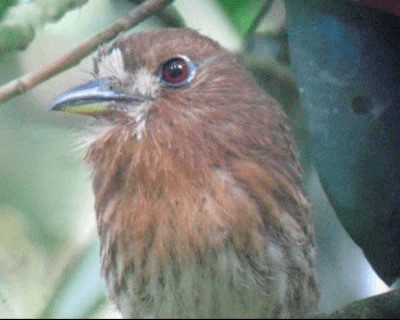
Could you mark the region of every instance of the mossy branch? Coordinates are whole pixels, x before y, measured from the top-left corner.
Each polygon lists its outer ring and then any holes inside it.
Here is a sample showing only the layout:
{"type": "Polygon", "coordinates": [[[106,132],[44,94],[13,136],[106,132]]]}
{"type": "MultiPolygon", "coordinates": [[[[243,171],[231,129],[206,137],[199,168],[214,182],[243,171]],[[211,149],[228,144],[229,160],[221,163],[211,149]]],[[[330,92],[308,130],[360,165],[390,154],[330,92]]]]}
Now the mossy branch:
{"type": "Polygon", "coordinates": [[[36,0],[25,3],[20,3],[13,5],[7,7],[3,17],[1,17],[0,26],[0,54],[16,50],[21,50],[25,49],[35,36],[35,29],[47,23],[57,21],[69,11],[84,5],[89,0],[61,0],[57,1],[51,0],[36,0]]]}

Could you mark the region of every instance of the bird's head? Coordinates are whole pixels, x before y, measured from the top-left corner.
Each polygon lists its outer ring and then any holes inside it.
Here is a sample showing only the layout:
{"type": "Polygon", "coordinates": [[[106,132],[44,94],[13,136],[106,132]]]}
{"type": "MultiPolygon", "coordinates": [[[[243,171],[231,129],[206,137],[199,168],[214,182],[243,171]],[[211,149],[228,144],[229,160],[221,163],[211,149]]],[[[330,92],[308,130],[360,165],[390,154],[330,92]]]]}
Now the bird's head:
{"type": "Polygon", "coordinates": [[[50,110],[59,110],[71,113],[92,116],[105,120],[105,123],[130,128],[133,135],[140,139],[150,130],[162,132],[166,129],[179,128],[182,132],[195,126],[205,124],[218,118],[227,120],[232,113],[234,106],[247,97],[263,97],[263,94],[252,94],[256,87],[233,56],[214,41],[188,29],[166,29],[132,34],[117,40],[111,47],[101,49],[94,61],[94,71],[95,79],[85,84],[75,87],[56,98],[50,106],[50,110]]]}

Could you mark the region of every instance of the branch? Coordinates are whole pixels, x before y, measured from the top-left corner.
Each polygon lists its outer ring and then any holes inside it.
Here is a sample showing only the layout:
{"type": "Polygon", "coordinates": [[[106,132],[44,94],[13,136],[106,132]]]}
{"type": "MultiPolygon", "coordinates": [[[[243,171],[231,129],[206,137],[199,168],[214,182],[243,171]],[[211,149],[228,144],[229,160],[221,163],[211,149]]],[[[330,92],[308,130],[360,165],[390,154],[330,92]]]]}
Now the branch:
{"type": "Polygon", "coordinates": [[[400,319],[400,290],[395,290],[387,293],[356,301],[330,314],[321,314],[315,317],[315,319],[382,319],[386,318],[395,319],[400,319]]]}
{"type": "MultiPolygon", "coordinates": [[[[183,18],[179,12],[174,6],[170,6],[164,10],[156,13],[155,15],[165,26],[175,28],[183,28],[186,26],[183,18]]],[[[137,4],[137,5],[143,3],[143,0],[133,0],[131,1],[137,4]]]]}
{"type": "Polygon", "coordinates": [[[11,81],[0,88],[0,102],[4,102],[15,96],[23,93],[41,83],[69,68],[76,65],[87,56],[98,48],[98,46],[115,38],[120,33],[128,30],[174,1],[172,0],[147,0],[126,15],[118,19],[108,27],[86,40],[77,45],[76,47],[54,61],[44,66],[38,70],[32,72],[18,79],[11,81]]]}

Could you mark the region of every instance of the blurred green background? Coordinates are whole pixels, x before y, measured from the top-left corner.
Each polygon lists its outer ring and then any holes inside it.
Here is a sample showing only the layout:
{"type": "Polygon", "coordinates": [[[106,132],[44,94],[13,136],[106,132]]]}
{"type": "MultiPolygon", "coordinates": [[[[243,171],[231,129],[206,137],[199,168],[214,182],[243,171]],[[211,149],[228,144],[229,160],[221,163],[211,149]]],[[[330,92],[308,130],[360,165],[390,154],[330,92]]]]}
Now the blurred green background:
{"type": "MultiPolygon", "coordinates": [[[[99,256],[89,170],[83,165],[84,150],[77,148],[77,138],[89,120],[82,117],[45,111],[51,100],[66,89],[89,79],[92,62],[90,56],[77,66],[40,85],[28,93],[0,105],[0,318],[29,317],[101,317],[118,318],[119,314],[107,300],[103,281],[100,277],[99,256]]],[[[359,249],[347,236],[329,205],[307,156],[307,136],[301,125],[301,114],[298,110],[298,96],[291,71],[287,48],[285,10],[282,0],[267,1],[249,0],[234,1],[226,0],[176,0],[166,14],[153,17],[131,31],[147,28],[160,28],[169,25],[185,25],[213,38],[241,57],[260,85],[283,104],[292,121],[302,153],[302,162],[307,173],[306,186],[313,203],[318,250],[318,269],[322,296],[320,306],[320,311],[332,311],[345,303],[383,291],[387,289],[371,269],[359,249]],[[256,29],[252,21],[257,21],[256,29]]],[[[122,0],[30,0],[0,0],[0,85],[31,71],[37,69],[61,55],[76,44],[107,25],[134,7],[138,1],[122,0]]]]}

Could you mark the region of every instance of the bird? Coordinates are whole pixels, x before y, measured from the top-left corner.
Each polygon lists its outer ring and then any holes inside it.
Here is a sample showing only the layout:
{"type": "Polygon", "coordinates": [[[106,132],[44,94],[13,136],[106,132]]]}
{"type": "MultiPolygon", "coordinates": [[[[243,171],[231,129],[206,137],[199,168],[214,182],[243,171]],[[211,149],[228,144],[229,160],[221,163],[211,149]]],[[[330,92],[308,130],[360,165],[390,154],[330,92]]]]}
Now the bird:
{"type": "Polygon", "coordinates": [[[261,89],[235,56],[215,41],[189,28],[167,28],[138,32],[120,36],[109,46],[100,48],[94,59],[93,80],[66,91],[53,100],[49,109],[93,117],[93,122],[84,135],[87,148],[85,159],[93,174],[93,188],[103,276],[111,299],[124,317],[179,318],[248,318],[263,317],[296,318],[311,315],[316,311],[319,295],[316,273],[314,230],[310,203],[303,189],[303,174],[297,158],[298,152],[287,118],[281,106],[261,89]]]}

